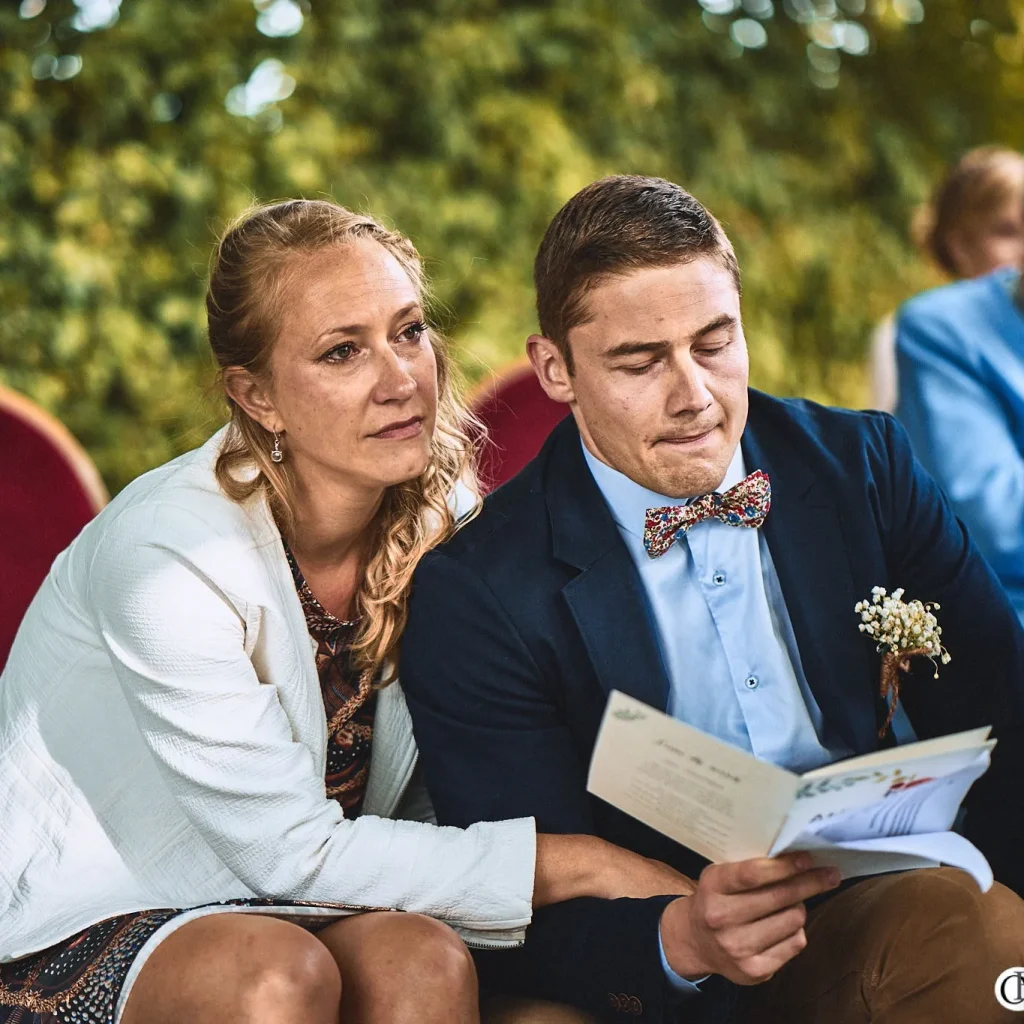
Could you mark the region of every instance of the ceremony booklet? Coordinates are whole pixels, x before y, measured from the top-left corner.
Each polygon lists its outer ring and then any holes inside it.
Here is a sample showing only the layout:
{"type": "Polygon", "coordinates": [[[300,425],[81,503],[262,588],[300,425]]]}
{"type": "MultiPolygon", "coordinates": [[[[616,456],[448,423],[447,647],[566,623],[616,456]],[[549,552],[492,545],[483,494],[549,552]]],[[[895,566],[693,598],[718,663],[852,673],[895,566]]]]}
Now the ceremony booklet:
{"type": "Polygon", "coordinates": [[[612,691],[589,768],[588,791],[712,861],[730,862],[797,851],[810,851],[817,866],[836,866],[844,878],[943,864],[960,868],[972,875],[983,892],[994,882],[991,868],[979,850],[952,829],[959,808],[971,785],[987,770],[994,741],[986,727],[852,758],[798,775],[750,755],[617,691],[612,691]]]}

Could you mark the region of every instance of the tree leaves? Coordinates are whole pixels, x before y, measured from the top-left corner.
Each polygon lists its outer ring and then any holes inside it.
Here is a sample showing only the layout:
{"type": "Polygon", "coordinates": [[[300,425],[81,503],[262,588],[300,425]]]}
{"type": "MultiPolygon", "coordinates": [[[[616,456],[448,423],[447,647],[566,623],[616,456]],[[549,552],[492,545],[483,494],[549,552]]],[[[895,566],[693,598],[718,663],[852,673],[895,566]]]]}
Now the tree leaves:
{"type": "Polygon", "coordinates": [[[530,276],[533,254],[549,218],[575,190],[604,173],[663,174],[689,187],[720,217],[735,242],[745,274],[745,312],[755,385],[856,406],[867,401],[863,359],[871,326],[907,296],[939,279],[913,253],[906,230],[911,213],[944,165],[974,143],[1024,143],[1023,0],[925,0],[921,21],[905,2],[721,0],[550,0],[348,0],[343,4],[298,3],[304,20],[295,35],[267,36],[256,25],[270,5],[243,0],[138,0],[122,3],[116,23],[82,32],[84,3],[34,0],[0,11],[0,378],[52,409],[86,443],[113,491],[138,473],[200,442],[221,419],[203,327],[204,276],[215,233],[253,199],[326,195],[379,216],[412,236],[426,258],[438,297],[437,309],[471,380],[517,355],[534,324],[530,276]],[[733,28],[740,19],[756,19],[764,34],[733,28]]]}

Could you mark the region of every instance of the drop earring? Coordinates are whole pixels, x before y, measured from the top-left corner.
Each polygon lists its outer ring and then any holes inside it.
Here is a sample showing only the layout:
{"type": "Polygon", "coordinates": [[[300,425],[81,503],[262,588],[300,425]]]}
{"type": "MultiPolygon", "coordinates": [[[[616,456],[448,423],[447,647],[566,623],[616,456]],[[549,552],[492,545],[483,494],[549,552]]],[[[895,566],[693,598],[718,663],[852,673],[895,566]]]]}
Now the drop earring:
{"type": "Polygon", "coordinates": [[[271,452],[271,461],[278,464],[284,461],[284,453],[281,447],[280,439],[278,433],[274,431],[274,437],[273,446],[271,452]]]}

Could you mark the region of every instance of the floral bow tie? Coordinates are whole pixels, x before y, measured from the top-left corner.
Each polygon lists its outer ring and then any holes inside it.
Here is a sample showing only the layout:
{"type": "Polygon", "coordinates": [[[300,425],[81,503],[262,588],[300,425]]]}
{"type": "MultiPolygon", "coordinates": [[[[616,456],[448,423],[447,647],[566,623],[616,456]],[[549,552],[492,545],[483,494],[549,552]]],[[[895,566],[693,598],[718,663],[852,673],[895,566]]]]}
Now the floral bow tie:
{"type": "Polygon", "coordinates": [[[771,502],[771,485],[767,475],[759,469],[725,492],[705,494],[686,504],[647,509],[643,544],[649,556],[653,559],[664,554],[678,538],[696,524],[709,519],[717,519],[731,526],[758,528],[762,525],[769,511],[771,502]]]}

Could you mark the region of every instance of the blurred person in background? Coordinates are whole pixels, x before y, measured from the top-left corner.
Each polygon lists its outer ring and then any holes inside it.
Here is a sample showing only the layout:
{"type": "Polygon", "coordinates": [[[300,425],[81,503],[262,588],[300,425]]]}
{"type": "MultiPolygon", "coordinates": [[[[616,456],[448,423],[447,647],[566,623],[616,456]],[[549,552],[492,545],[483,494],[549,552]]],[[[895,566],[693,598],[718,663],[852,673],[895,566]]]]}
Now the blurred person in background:
{"type": "MultiPolygon", "coordinates": [[[[949,171],[915,221],[912,232],[919,248],[953,280],[983,276],[1002,266],[1016,266],[1024,253],[1024,224],[1022,220],[1024,192],[1024,156],[1013,150],[993,146],[974,149],[965,154],[949,171]]],[[[878,325],[871,342],[872,408],[893,413],[896,409],[897,397],[896,333],[895,316],[890,315],[878,325]]]]}
{"type": "MultiPolygon", "coordinates": [[[[421,261],[408,239],[330,202],[291,201],[254,210],[228,230],[216,250],[207,296],[208,333],[231,409],[231,423],[199,449],[145,475],[126,488],[58,558],[24,619],[0,684],[0,1021],[21,1024],[351,1024],[475,1024],[479,1019],[476,971],[460,933],[493,948],[518,943],[535,906],[579,896],[644,896],[691,891],[688,880],[662,865],[590,836],[538,836],[529,817],[455,829],[436,826],[417,775],[413,731],[394,669],[412,571],[423,552],[454,531],[453,488],[473,468],[467,414],[454,387],[450,359],[440,338],[426,325],[421,261]]],[[[502,1020],[579,1021],[576,1010],[506,1006],[502,1020]]]]}
{"type": "Polygon", "coordinates": [[[1024,247],[1021,194],[1018,190],[1015,210],[1006,208],[1007,233],[1015,223],[1018,235],[997,249],[1005,256],[1015,255],[1013,265],[1000,267],[984,276],[932,290],[907,301],[897,316],[897,352],[899,384],[897,415],[908,432],[919,459],[944,488],[955,510],[1003,583],[1019,616],[1024,620],[1024,289],[1021,284],[1024,247]]]}

